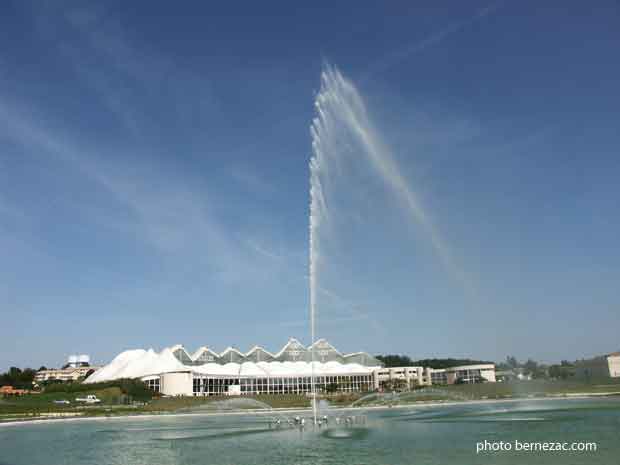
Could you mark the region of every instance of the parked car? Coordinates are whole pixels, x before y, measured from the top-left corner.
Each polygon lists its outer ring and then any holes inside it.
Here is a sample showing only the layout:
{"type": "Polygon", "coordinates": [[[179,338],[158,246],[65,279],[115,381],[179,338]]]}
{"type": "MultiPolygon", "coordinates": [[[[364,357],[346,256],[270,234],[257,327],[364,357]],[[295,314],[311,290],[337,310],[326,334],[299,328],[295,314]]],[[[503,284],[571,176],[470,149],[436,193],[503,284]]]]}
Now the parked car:
{"type": "Polygon", "coordinates": [[[94,404],[99,403],[102,401],[95,396],[96,395],[90,394],[85,397],[81,398],[76,398],[75,401],[90,404],[94,404]]]}

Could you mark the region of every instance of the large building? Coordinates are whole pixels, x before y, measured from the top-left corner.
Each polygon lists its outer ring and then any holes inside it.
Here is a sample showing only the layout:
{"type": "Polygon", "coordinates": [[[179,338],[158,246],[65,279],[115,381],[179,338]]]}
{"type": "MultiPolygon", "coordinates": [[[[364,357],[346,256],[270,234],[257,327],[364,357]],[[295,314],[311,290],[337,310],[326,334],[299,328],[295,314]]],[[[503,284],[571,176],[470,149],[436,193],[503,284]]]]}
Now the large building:
{"type": "Polygon", "coordinates": [[[292,337],[283,348],[274,354],[259,346],[255,346],[245,353],[231,347],[219,353],[203,346],[190,355],[181,344],[169,347],[158,353],[152,350],[131,350],[120,353],[114,360],[91,375],[85,382],[94,383],[124,378],[140,378],[152,389],[166,395],[185,395],[189,396],[306,393],[311,391],[313,375],[317,392],[360,392],[378,389],[396,381],[401,382],[406,388],[435,385],[486,381],[495,383],[495,368],[493,364],[459,366],[445,369],[435,369],[420,366],[384,368],[379,360],[364,352],[342,354],[324,339],[317,340],[313,346],[307,347],[292,337]]]}
{"type": "Polygon", "coordinates": [[[89,371],[98,369],[96,367],[67,367],[69,368],[39,370],[35,375],[34,379],[36,383],[47,382],[73,382],[78,381],[86,376],[89,371]]]}
{"type": "Polygon", "coordinates": [[[420,386],[440,385],[460,383],[495,382],[495,364],[479,364],[475,365],[458,366],[442,369],[436,369],[420,366],[383,368],[375,370],[374,376],[375,387],[379,388],[387,383],[402,382],[409,388],[420,386]]]}
{"type": "Polygon", "coordinates": [[[47,369],[39,370],[35,375],[34,381],[37,383],[48,382],[73,382],[78,381],[86,376],[90,372],[98,369],[99,367],[90,365],[90,357],[87,355],[72,355],[68,357],[67,363],[62,368],[56,369],[47,369]]]}
{"type": "Polygon", "coordinates": [[[154,390],[166,395],[191,395],[195,396],[287,393],[305,393],[311,391],[311,380],[314,375],[316,390],[320,392],[341,392],[368,391],[374,388],[374,372],[382,366],[381,362],[367,353],[361,352],[342,354],[324,339],[317,340],[311,347],[306,347],[292,337],[280,351],[274,354],[257,345],[245,353],[231,347],[218,354],[207,347],[201,347],[191,355],[180,345],[167,348],[158,353],[152,350],[133,350],[122,352],[114,360],[91,375],[85,382],[94,383],[123,378],[140,378],[154,390]]]}
{"type": "Polygon", "coordinates": [[[587,380],[592,379],[616,378],[620,377],[620,352],[616,352],[596,357],[586,360],[577,361],[575,369],[575,376],[578,378],[587,380]]]}

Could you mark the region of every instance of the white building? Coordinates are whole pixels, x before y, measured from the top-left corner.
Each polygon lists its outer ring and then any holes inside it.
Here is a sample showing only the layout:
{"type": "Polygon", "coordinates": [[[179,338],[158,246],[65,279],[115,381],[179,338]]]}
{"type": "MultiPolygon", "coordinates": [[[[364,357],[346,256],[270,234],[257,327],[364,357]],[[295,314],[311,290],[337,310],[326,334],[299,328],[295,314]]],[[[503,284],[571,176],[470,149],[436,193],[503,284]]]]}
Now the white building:
{"type": "Polygon", "coordinates": [[[101,368],[97,366],[90,366],[90,357],[87,355],[70,355],[64,367],[59,369],[49,369],[39,370],[35,375],[34,381],[38,383],[43,382],[73,382],[78,381],[87,375],[89,371],[101,368]]]}
{"type": "Polygon", "coordinates": [[[379,388],[383,382],[400,380],[405,382],[408,387],[463,383],[473,383],[482,381],[491,382],[496,382],[494,364],[479,364],[473,365],[456,366],[444,369],[435,369],[428,367],[417,366],[382,368],[375,370],[374,376],[375,388],[379,388]]]}
{"type": "Polygon", "coordinates": [[[445,369],[446,377],[446,384],[465,383],[473,383],[481,381],[484,382],[496,382],[495,373],[495,364],[477,364],[475,365],[468,365],[451,367],[445,369]]]}
{"type": "Polygon", "coordinates": [[[379,388],[383,383],[397,381],[403,381],[410,387],[431,385],[431,369],[418,366],[411,366],[409,367],[399,367],[381,368],[374,371],[374,378],[375,388],[379,388]]]}
{"type": "Polygon", "coordinates": [[[404,380],[407,387],[487,381],[495,383],[495,366],[491,364],[461,366],[444,369],[435,369],[420,366],[384,368],[379,360],[363,351],[344,355],[323,339],[317,340],[313,346],[307,347],[292,337],[280,351],[272,353],[257,345],[244,353],[232,346],[219,353],[202,346],[191,355],[180,345],[169,347],[158,353],[153,350],[129,350],[121,353],[110,363],[98,370],[86,379],[84,383],[94,383],[126,378],[141,378],[152,390],[171,396],[185,395],[189,396],[306,393],[311,391],[313,376],[317,392],[362,392],[380,388],[385,381],[404,380]]]}
{"type": "Polygon", "coordinates": [[[70,367],[62,369],[47,369],[38,371],[35,375],[34,379],[36,383],[53,381],[62,382],[73,382],[78,381],[85,376],[86,376],[89,371],[97,369],[99,367],[92,367],[78,367],[74,368],[70,367]]]}
{"type": "Polygon", "coordinates": [[[369,391],[374,387],[373,372],[382,366],[378,360],[364,352],[342,354],[324,339],[317,340],[314,345],[307,348],[293,337],[281,350],[274,354],[257,345],[244,354],[231,346],[219,354],[203,346],[191,355],[180,345],[167,348],[158,353],[152,350],[133,350],[122,352],[113,361],[90,376],[84,383],[93,383],[125,378],[141,378],[153,389],[167,395],[191,395],[195,396],[218,395],[292,393],[310,393],[313,376],[317,392],[338,392],[369,391]]]}

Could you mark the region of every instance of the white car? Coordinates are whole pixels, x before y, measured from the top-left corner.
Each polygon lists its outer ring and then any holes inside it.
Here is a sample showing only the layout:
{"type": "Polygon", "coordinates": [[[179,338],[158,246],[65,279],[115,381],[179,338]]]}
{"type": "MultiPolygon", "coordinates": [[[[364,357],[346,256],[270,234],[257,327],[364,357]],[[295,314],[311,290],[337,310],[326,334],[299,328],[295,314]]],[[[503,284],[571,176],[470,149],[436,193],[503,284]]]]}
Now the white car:
{"type": "Polygon", "coordinates": [[[99,403],[102,401],[96,397],[96,396],[92,394],[82,398],[76,398],[75,401],[84,403],[93,404],[99,403]]]}

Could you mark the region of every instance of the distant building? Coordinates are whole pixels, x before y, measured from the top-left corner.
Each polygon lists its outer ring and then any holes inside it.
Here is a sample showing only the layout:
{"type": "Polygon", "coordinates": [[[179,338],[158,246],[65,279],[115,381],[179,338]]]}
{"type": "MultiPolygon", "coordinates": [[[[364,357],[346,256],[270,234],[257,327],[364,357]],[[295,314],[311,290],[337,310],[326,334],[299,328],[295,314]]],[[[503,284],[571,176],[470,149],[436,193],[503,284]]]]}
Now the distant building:
{"type": "Polygon", "coordinates": [[[388,382],[404,382],[407,387],[439,385],[451,384],[485,382],[495,382],[495,364],[478,364],[474,365],[457,366],[443,369],[434,369],[429,367],[415,366],[382,368],[375,370],[374,375],[375,387],[379,388],[388,382]]]}
{"type": "Polygon", "coordinates": [[[37,383],[46,382],[74,382],[83,378],[92,370],[96,370],[100,367],[90,365],[90,357],[87,355],[70,355],[67,360],[67,362],[61,369],[49,369],[39,370],[35,375],[34,381],[37,383]]]}
{"type": "Polygon", "coordinates": [[[468,365],[445,368],[447,384],[467,383],[486,382],[496,382],[495,373],[495,364],[477,364],[475,365],[468,365]]]}
{"type": "Polygon", "coordinates": [[[426,368],[419,366],[411,366],[407,367],[399,367],[379,368],[374,371],[374,378],[375,388],[380,388],[388,383],[392,385],[396,384],[400,382],[405,384],[405,386],[410,388],[416,386],[426,386],[432,384],[431,368],[426,368]]]}
{"type": "Polygon", "coordinates": [[[620,352],[615,352],[609,354],[600,356],[585,360],[577,361],[575,368],[575,377],[579,379],[586,379],[616,378],[620,377],[620,352]]]}
{"type": "Polygon", "coordinates": [[[72,382],[77,381],[86,376],[89,371],[98,369],[98,367],[93,367],[87,366],[87,367],[52,369],[41,370],[36,373],[34,379],[37,383],[54,381],[59,382],[72,382]]]}

